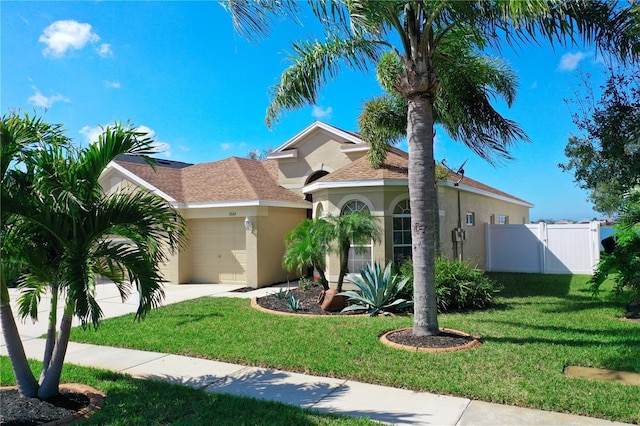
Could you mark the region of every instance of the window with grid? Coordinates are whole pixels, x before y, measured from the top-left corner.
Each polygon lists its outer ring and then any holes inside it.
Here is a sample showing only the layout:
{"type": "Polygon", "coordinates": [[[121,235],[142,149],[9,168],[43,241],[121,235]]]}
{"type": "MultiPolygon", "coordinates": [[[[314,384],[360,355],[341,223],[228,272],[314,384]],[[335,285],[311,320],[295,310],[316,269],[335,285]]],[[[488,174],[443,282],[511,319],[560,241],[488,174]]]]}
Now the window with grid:
{"type": "Polygon", "coordinates": [[[392,220],[393,226],[393,261],[400,262],[405,259],[410,259],[412,254],[411,221],[411,216],[409,200],[408,199],[399,202],[394,208],[392,220]]]}
{"type": "Polygon", "coordinates": [[[467,212],[465,216],[465,222],[467,226],[474,226],[475,224],[475,214],[472,212],[467,212]]]}
{"type": "MultiPolygon", "coordinates": [[[[352,245],[349,251],[348,270],[353,273],[357,273],[368,264],[372,263],[372,242],[368,244],[362,245],[352,245]]],[[[344,205],[341,212],[341,215],[347,215],[356,212],[369,212],[370,210],[368,206],[363,202],[359,200],[351,200],[344,205]]]]}

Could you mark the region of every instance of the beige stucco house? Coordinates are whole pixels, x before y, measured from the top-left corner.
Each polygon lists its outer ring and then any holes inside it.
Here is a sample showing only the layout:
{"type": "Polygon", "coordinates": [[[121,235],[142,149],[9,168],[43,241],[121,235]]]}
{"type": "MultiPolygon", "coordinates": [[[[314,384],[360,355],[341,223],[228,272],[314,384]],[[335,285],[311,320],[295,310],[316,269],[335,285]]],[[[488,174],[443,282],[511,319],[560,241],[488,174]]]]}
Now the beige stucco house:
{"type": "MultiPolygon", "coordinates": [[[[163,197],[179,210],[188,223],[188,246],[164,265],[163,273],[170,283],[237,283],[257,288],[292,278],[281,266],[285,235],[306,217],[319,217],[366,209],[379,218],[383,234],[383,240],[351,255],[350,270],[357,271],[363,264],[376,260],[384,261],[410,255],[410,214],[407,183],[408,153],[393,148],[383,168],[373,170],[367,159],[368,145],[355,133],[345,131],[321,122],[315,122],[269,154],[267,159],[262,161],[233,157],[211,163],[191,164],[161,160],[154,171],[137,157],[125,156],[111,163],[100,179],[105,190],[131,185],[144,188],[163,197]]],[[[450,257],[462,257],[484,267],[485,263],[484,223],[529,223],[529,210],[532,204],[468,178],[451,174],[450,180],[440,182],[438,189],[442,251],[450,257]],[[454,244],[451,232],[456,228],[464,230],[464,240],[454,244]]],[[[329,280],[336,280],[339,270],[336,258],[329,258],[327,271],[329,280]]]]}

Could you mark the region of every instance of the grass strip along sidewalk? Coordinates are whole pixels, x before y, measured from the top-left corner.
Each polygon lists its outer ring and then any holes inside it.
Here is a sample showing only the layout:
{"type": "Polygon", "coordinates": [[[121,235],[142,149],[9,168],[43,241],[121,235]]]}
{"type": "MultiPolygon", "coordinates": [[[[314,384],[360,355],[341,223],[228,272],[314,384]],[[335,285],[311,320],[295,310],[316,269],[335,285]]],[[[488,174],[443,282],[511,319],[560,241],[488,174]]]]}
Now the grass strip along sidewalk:
{"type": "MultiPolygon", "coordinates": [[[[68,365],[63,367],[63,382],[87,384],[107,394],[107,404],[91,417],[82,421],[83,425],[135,426],[140,425],[186,425],[203,426],[216,425],[227,426],[250,425],[283,425],[370,426],[379,424],[367,419],[360,419],[319,413],[280,403],[222,394],[209,393],[205,391],[181,385],[159,381],[136,379],[126,375],[98,369],[68,365]]],[[[1,373],[0,379],[3,385],[14,385],[15,381],[7,357],[0,357],[1,373]]],[[[39,373],[41,366],[40,362],[31,362],[33,371],[39,373]]]]}
{"type": "Polygon", "coordinates": [[[259,312],[251,308],[247,299],[205,298],[167,306],[151,313],[143,323],[134,323],[131,315],[104,321],[97,332],[74,329],[71,339],[75,341],[184,355],[347,379],[519,406],[591,416],[631,423],[640,423],[640,387],[568,377],[562,373],[566,364],[635,372],[640,372],[640,324],[621,320],[624,303],[606,299],[611,294],[606,290],[598,300],[589,294],[589,276],[518,274],[494,274],[493,278],[505,286],[499,298],[497,307],[488,311],[440,315],[440,325],[482,336],[483,345],[471,350],[440,354],[413,353],[384,347],[377,338],[384,331],[411,325],[411,317],[353,317],[309,318],[287,317],[259,312]]]}
{"type": "Polygon", "coordinates": [[[440,325],[481,336],[484,345],[467,351],[431,354],[396,350],[382,345],[377,337],[385,331],[411,325],[411,317],[338,317],[316,318],[285,317],[260,312],[251,308],[247,299],[205,298],[167,306],[150,313],[144,322],[134,323],[131,315],[105,320],[98,331],[73,329],[72,341],[192,356],[223,361],[354,380],[525,407],[584,415],[630,423],[640,423],[640,387],[568,377],[562,373],[565,365],[587,366],[640,373],[640,324],[621,320],[625,303],[610,299],[608,290],[598,298],[591,297],[587,276],[520,274],[492,274],[493,278],[505,286],[495,308],[488,311],[440,315],[440,325]]]}

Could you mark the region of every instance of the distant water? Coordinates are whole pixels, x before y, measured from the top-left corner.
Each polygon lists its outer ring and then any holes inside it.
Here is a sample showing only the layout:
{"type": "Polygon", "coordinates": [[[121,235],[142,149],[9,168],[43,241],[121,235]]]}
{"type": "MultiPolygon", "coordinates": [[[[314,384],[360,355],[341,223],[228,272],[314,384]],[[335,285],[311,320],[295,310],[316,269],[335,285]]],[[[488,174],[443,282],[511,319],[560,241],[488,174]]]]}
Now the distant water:
{"type": "MultiPolygon", "coordinates": [[[[612,235],[616,232],[616,229],[612,227],[600,227],[600,241],[612,235]]],[[[600,245],[600,249],[604,251],[604,249],[601,243],[600,245]]]]}
{"type": "Polygon", "coordinates": [[[600,238],[601,240],[606,238],[610,236],[615,233],[616,229],[612,227],[601,227],[600,230],[600,238]]]}

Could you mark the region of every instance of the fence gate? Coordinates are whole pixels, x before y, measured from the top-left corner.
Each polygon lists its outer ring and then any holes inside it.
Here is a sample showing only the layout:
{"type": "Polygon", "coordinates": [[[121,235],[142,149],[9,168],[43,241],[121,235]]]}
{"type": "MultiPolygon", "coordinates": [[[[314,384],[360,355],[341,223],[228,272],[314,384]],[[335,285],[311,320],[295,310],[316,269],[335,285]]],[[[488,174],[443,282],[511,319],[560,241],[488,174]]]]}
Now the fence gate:
{"type": "Polygon", "coordinates": [[[600,258],[600,223],[595,221],[587,224],[570,224],[548,225],[544,223],[517,225],[506,225],[486,224],[486,247],[487,271],[544,273],[555,274],[592,274],[600,258]]]}

